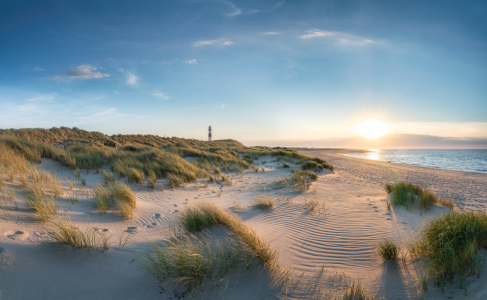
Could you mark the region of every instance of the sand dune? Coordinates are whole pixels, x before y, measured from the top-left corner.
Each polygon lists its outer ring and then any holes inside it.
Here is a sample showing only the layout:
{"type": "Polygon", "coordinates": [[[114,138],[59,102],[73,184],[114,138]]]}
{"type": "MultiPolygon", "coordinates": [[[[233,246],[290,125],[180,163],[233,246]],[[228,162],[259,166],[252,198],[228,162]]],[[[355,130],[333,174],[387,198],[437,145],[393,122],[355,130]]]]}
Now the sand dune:
{"type": "MultiPolygon", "coordinates": [[[[369,161],[346,157],[336,151],[313,151],[306,154],[324,158],[334,166],[335,172],[322,172],[309,191],[303,194],[289,190],[265,190],[266,186],[279,178],[290,174],[288,169],[279,168],[271,157],[261,157],[256,164],[265,168],[266,172],[247,172],[231,175],[235,185],[213,183],[206,188],[202,182],[173,189],[168,188],[164,180],[158,182],[154,191],[143,185],[130,185],[137,197],[137,207],[134,219],[127,221],[115,213],[101,214],[93,209],[91,196],[84,195],[81,189],[74,190],[80,201],[60,200],[60,204],[77,227],[92,228],[100,235],[111,236],[111,247],[108,251],[65,248],[47,241],[44,226],[32,221],[32,213],[21,208],[18,212],[11,212],[10,221],[0,220],[0,290],[4,299],[141,299],[177,299],[178,293],[165,288],[141,267],[140,251],[144,246],[165,236],[175,217],[181,209],[201,201],[210,201],[224,208],[237,211],[238,216],[279,251],[281,267],[290,269],[293,276],[317,281],[318,285],[312,288],[306,280],[287,292],[272,285],[268,273],[259,266],[242,274],[229,276],[225,284],[211,286],[196,294],[197,299],[268,299],[319,298],[318,290],[335,294],[340,279],[359,280],[375,296],[390,299],[408,299],[417,297],[417,277],[421,269],[421,262],[410,259],[396,262],[384,262],[374,254],[374,247],[382,238],[390,238],[401,244],[406,244],[416,236],[424,221],[448,211],[448,208],[436,205],[421,215],[417,208],[410,212],[401,207],[388,211],[386,207],[387,195],[383,188],[384,183],[400,180],[414,181],[442,196],[454,199],[457,206],[463,209],[487,209],[487,175],[425,168],[369,161]],[[256,193],[270,193],[276,205],[273,209],[261,210],[252,207],[256,193]],[[306,201],[317,201],[324,209],[312,211],[306,210],[306,201]],[[236,199],[246,208],[235,210],[233,206],[236,199]],[[119,246],[119,240],[129,236],[126,247],[119,246]],[[327,276],[322,276],[323,267],[327,276]]],[[[55,162],[44,159],[40,167],[57,174],[63,180],[75,180],[73,172],[55,162]]],[[[432,288],[424,295],[433,299],[464,299],[464,292],[454,285],[444,294],[432,288]]],[[[472,278],[469,299],[481,299],[487,292],[485,285],[487,278],[484,273],[480,279],[472,278]]],[[[84,174],[88,188],[101,181],[100,174],[84,174]]],[[[17,191],[18,197],[22,197],[22,191],[17,191]]]]}

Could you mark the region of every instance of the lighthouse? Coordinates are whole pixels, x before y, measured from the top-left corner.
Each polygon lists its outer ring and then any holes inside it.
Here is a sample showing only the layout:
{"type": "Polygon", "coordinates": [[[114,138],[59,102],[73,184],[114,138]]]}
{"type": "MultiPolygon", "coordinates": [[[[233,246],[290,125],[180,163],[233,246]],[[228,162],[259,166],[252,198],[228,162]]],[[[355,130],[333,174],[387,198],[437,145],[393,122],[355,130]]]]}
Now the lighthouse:
{"type": "Polygon", "coordinates": [[[209,126],[208,131],[208,141],[212,141],[211,126],[209,126]]]}

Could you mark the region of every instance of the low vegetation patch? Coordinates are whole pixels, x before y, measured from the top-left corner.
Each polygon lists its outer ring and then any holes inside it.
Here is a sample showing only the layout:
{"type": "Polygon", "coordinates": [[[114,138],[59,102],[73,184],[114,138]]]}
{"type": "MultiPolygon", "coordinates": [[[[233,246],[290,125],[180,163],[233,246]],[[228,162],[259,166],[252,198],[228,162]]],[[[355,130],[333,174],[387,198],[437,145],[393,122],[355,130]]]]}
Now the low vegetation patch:
{"type": "Polygon", "coordinates": [[[185,235],[174,236],[154,244],[152,247],[145,249],[144,256],[146,262],[144,266],[146,270],[161,281],[165,281],[170,286],[177,286],[183,288],[185,292],[193,294],[209,280],[220,282],[230,273],[240,273],[250,267],[252,257],[249,253],[248,248],[241,245],[236,240],[223,242],[220,240],[213,239],[207,235],[202,234],[198,237],[192,234],[183,234],[185,235]]]}
{"type": "Polygon", "coordinates": [[[116,207],[124,218],[129,219],[133,217],[133,211],[136,207],[136,199],[134,194],[130,188],[122,183],[116,183],[107,188],[101,185],[95,184],[93,187],[95,195],[95,200],[93,204],[96,209],[101,212],[106,212],[114,207],[116,207]]]}
{"type": "Polygon", "coordinates": [[[41,184],[34,184],[27,188],[26,195],[26,201],[28,208],[38,213],[38,220],[43,222],[51,220],[56,214],[57,210],[57,205],[53,198],[46,195],[46,194],[41,184]]]}
{"type": "Polygon", "coordinates": [[[453,201],[449,200],[439,199],[434,193],[422,188],[418,185],[408,182],[399,182],[392,184],[386,184],[385,188],[388,193],[391,194],[391,199],[390,204],[394,207],[398,205],[401,205],[405,207],[410,211],[412,210],[411,206],[415,199],[415,198],[419,198],[420,204],[421,209],[428,209],[435,203],[443,204],[453,210],[453,201]]]}
{"type": "Polygon", "coordinates": [[[317,180],[318,178],[317,174],[313,172],[302,170],[293,170],[291,176],[287,177],[282,177],[278,180],[268,185],[266,189],[280,189],[288,187],[294,188],[301,193],[308,191],[311,185],[312,180],[317,180]]]}
{"type": "Polygon", "coordinates": [[[387,240],[380,241],[376,247],[376,254],[385,260],[395,260],[397,259],[400,252],[400,247],[396,245],[395,241],[385,239],[387,240]]]}
{"type": "Polygon", "coordinates": [[[73,247],[86,248],[93,248],[98,247],[108,251],[109,248],[109,241],[110,237],[101,236],[97,234],[94,230],[90,229],[84,231],[73,225],[70,220],[67,221],[63,219],[58,217],[50,223],[47,233],[50,238],[58,243],[62,245],[68,245],[73,247]]]}
{"type": "Polygon", "coordinates": [[[171,285],[183,288],[185,292],[192,294],[204,285],[207,280],[214,280],[221,282],[226,275],[231,272],[241,272],[252,266],[252,259],[256,259],[266,267],[270,269],[277,268],[277,252],[241,220],[235,215],[218,207],[214,204],[207,202],[203,202],[194,206],[188,207],[180,212],[177,219],[177,223],[182,230],[182,234],[172,236],[145,249],[144,256],[146,262],[144,267],[154,276],[160,280],[164,280],[171,285]],[[216,240],[201,232],[204,229],[214,225],[222,225],[230,229],[236,239],[230,237],[226,241],[216,240]],[[196,237],[193,232],[198,232],[196,237]]]}
{"type": "Polygon", "coordinates": [[[253,206],[260,209],[264,209],[273,208],[274,206],[274,204],[270,195],[267,193],[266,195],[258,194],[256,196],[254,200],[254,204],[253,206]]]}
{"type": "Polygon", "coordinates": [[[277,256],[276,251],[270,247],[265,240],[260,237],[238,217],[230,212],[224,210],[214,204],[207,202],[203,202],[193,207],[189,207],[179,213],[178,220],[180,227],[189,232],[201,231],[204,228],[214,225],[222,225],[227,227],[235,233],[236,237],[253,251],[256,258],[263,263],[266,267],[270,267],[276,264],[277,256]]]}
{"type": "Polygon", "coordinates": [[[101,176],[103,180],[105,186],[109,186],[115,183],[116,180],[114,174],[110,172],[108,172],[102,169],[100,169],[101,176]]]}
{"type": "Polygon", "coordinates": [[[480,276],[485,264],[485,260],[481,260],[477,255],[477,251],[482,248],[487,248],[487,213],[481,212],[452,211],[454,212],[444,214],[438,218],[428,221],[423,228],[419,238],[409,248],[409,252],[413,255],[425,258],[428,263],[426,273],[430,275],[434,280],[436,285],[443,288],[457,277],[460,281],[461,288],[467,293],[467,287],[465,281],[468,275],[475,275],[480,276]]]}

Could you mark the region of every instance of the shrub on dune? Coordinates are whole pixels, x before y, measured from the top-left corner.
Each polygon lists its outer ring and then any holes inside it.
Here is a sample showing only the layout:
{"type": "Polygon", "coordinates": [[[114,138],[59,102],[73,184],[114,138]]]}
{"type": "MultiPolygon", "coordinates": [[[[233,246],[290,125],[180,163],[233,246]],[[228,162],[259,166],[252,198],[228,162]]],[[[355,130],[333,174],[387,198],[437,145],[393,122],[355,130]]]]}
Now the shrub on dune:
{"type": "Polygon", "coordinates": [[[470,274],[479,276],[484,266],[484,262],[477,255],[477,251],[482,248],[487,248],[487,214],[484,212],[478,212],[455,211],[444,214],[437,218],[429,221],[424,226],[418,239],[409,246],[410,254],[425,258],[428,262],[427,267],[427,273],[436,280],[436,285],[443,288],[456,277],[458,277],[462,288],[467,292],[467,287],[465,283],[466,277],[470,274]]]}
{"type": "Polygon", "coordinates": [[[429,209],[434,203],[438,203],[452,209],[454,205],[452,200],[448,200],[440,199],[432,192],[422,188],[418,185],[408,182],[401,182],[403,181],[395,183],[391,184],[391,183],[385,185],[385,189],[391,196],[391,204],[394,208],[397,205],[401,205],[406,207],[407,209],[411,211],[411,206],[414,201],[416,197],[419,198],[420,204],[421,209],[429,209]]]}
{"type": "Polygon", "coordinates": [[[178,219],[179,226],[189,232],[199,231],[207,227],[214,225],[222,225],[227,227],[233,231],[239,240],[252,249],[256,258],[269,268],[276,266],[277,262],[277,253],[265,240],[260,237],[238,217],[230,212],[224,210],[214,204],[208,202],[204,202],[192,207],[188,207],[179,214],[178,219]]]}
{"type": "Polygon", "coordinates": [[[57,210],[57,205],[55,201],[51,198],[46,196],[44,190],[42,186],[38,184],[34,184],[27,189],[26,197],[26,201],[28,208],[38,213],[38,219],[41,221],[48,221],[56,214],[57,210]]]}
{"type": "Polygon", "coordinates": [[[268,192],[268,194],[266,195],[257,194],[255,199],[254,200],[254,207],[261,209],[266,209],[275,207],[271,197],[268,192]]]}
{"type": "Polygon", "coordinates": [[[246,249],[237,244],[235,241],[225,243],[219,240],[213,239],[207,235],[201,235],[197,237],[191,234],[184,234],[186,235],[173,236],[146,248],[143,254],[145,261],[144,267],[148,272],[161,281],[165,281],[170,287],[177,286],[182,287],[187,292],[193,294],[204,285],[206,280],[213,280],[220,283],[229,273],[240,273],[250,267],[250,258],[246,249]]]}
{"type": "Polygon", "coordinates": [[[395,242],[391,240],[384,240],[380,242],[379,242],[376,248],[376,252],[382,259],[387,260],[396,260],[399,254],[400,250],[399,246],[397,246],[395,242]]]}
{"type": "Polygon", "coordinates": [[[90,248],[99,247],[105,250],[109,250],[109,237],[102,237],[97,235],[93,230],[89,229],[87,231],[83,231],[77,227],[72,224],[69,220],[67,221],[58,217],[49,224],[48,231],[48,236],[53,240],[62,245],[68,245],[73,247],[86,248],[90,248]]]}
{"type": "Polygon", "coordinates": [[[102,212],[106,212],[115,206],[124,218],[129,219],[133,217],[133,212],[132,210],[136,208],[136,199],[134,194],[130,188],[122,183],[117,183],[107,188],[106,188],[101,185],[94,185],[95,201],[94,199],[93,205],[98,211],[102,212]]]}
{"type": "Polygon", "coordinates": [[[139,184],[143,183],[145,179],[145,175],[142,171],[135,168],[128,168],[126,172],[128,182],[132,182],[139,183],[139,184]]]}

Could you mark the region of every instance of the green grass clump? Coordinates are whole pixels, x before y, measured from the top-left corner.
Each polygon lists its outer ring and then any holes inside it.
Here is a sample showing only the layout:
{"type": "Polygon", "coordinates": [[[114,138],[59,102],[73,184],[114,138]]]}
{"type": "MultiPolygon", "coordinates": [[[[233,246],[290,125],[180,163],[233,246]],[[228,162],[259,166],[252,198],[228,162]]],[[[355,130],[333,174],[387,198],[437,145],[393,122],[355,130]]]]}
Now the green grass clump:
{"type": "Polygon", "coordinates": [[[480,212],[452,211],[454,212],[444,214],[435,219],[428,221],[422,230],[419,238],[411,245],[409,250],[412,255],[423,257],[428,261],[427,272],[436,281],[436,285],[443,288],[457,276],[460,280],[461,286],[467,293],[467,288],[465,284],[466,277],[470,274],[479,276],[484,266],[485,261],[482,261],[477,255],[477,251],[482,248],[487,248],[487,214],[484,212],[480,212]]]}
{"type": "Polygon", "coordinates": [[[260,237],[238,217],[230,212],[224,210],[214,204],[207,202],[203,202],[193,207],[189,207],[179,213],[178,222],[179,226],[189,232],[199,231],[207,227],[214,225],[222,225],[227,227],[235,233],[236,237],[253,251],[255,257],[265,265],[266,267],[271,268],[277,265],[277,253],[265,240],[260,237]]]}
{"type": "Polygon", "coordinates": [[[254,200],[254,204],[253,206],[260,209],[264,209],[273,208],[274,206],[274,204],[270,195],[267,192],[267,195],[265,195],[257,194],[255,199],[254,200]]]}
{"type": "Polygon", "coordinates": [[[174,236],[152,245],[152,247],[146,248],[143,255],[145,259],[144,268],[161,281],[165,281],[170,286],[178,286],[183,288],[187,292],[193,294],[204,285],[206,280],[213,280],[219,283],[230,273],[240,273],[251,266],[251,260],[245,248],[240,246],[236,241],[224,243],[220,240],[216,240],[206,235],[198,237],[191,234],[174,236]]]}
{"type": "Polygon", "coordinates": [[[169,180],[169,184],[171,188],[175,188],[177,186],[181,186],[184,182],[182,178],[180,176],[172,174],[169,174],[168,178],[169,180]]]}
{"type": "Polygon", "coordinates": [[[377,246],[376,249],[376,254],[380,256],[382,259],[387,260],[396,260],[400,252],[400,247],[396,245],[395,241],[385,239],[387,240],[380,241],[377,246]]]}
{"type": "Polygon", "coordinates": [[[156,182],[157,178],[155,173],[151,170],[148,173],[148,184],[151,189],[154,189],[155,187],[156,182]]]}
{"type": "Polygon", "coordinates": [[[109,186],[115,183],[115,177],[112,172],[108,172],[102,169],[100,169],[101,176],[104,182],[104,183],[105,186],[109,186]]]}
{"type": "Polygon", "coordinates": [[[282,166],[282,168],[290,168],[290,165],[287,163],[283,163],[282,166]]]}
{"type": "Polygon", "coordinates": [[[93,230],[89,229],[87,231],[83,231],[72,224],[71,221],[67,221],[58,217],[53,221],[49,225],[47,235],[53,240],[62,245],[68,245],[73,247],[86,248],[90,248],[99,247],[105,250],[109,249],[109,237],[102,237],[96,234],[93,230]]]}
{"type": "Polygon", "coordinates": [[[44,190],[42,186],[38,184],[34,184],[27,188],[26,197],[26,201],[28,208],[38,213],[38,220],[44,222],[51,220],[55,215],[57,211],[57,205],[52,197],[47,197],[44,190]]]}
{"type": "Polygon", "coordinates": [[[95,199],[93,205],[98,211],[102,212],[106,212],[115,206],[119,210],[121,214],[124,218],[128,219],[132,218],[133,214],[132,210],[136,208],[136,199],[134,194],[130,188],[122,183],[116,183],[107,188],[101,185],[94,185],[93,187],[95,195],[95,199]]]}
{"type": "Polygon", "coordinates": [[[392,184],[386,184],[385,187],[386,191],[391,195],[391,204],[394,208],[397,205],[401,205],[406,207],[411,212],[411,205],[415,200],[415,196],[419,198],[420,204],[421,209],[429,209],[434,203],[438,203],[447,207],[453,209],[454,205],[452,201],[448,200],[440,199],[432,192],[422,188],[418,185],[408,182],[400,182],[392,184]]]}
{"type": "Polygon", "coordinates": [[[302,170],[292,170],[292,175],[288,177],[282,177],[278,180],[268,185],[266,189],[280,189],[288,187],[291,187],[302,193],[308,191],[311,185],[311,180],[317,180],[318,177],[316,173],[308,171],[302,170]]]}
{"type": "Polygon", "coordinates": [[[132,182],[138,183],[141,184],[143,183],[145,179],[145,175],[142,171],[135,168],[128,168],[126,172],[127,178],[129,183],[132,182]]]}

